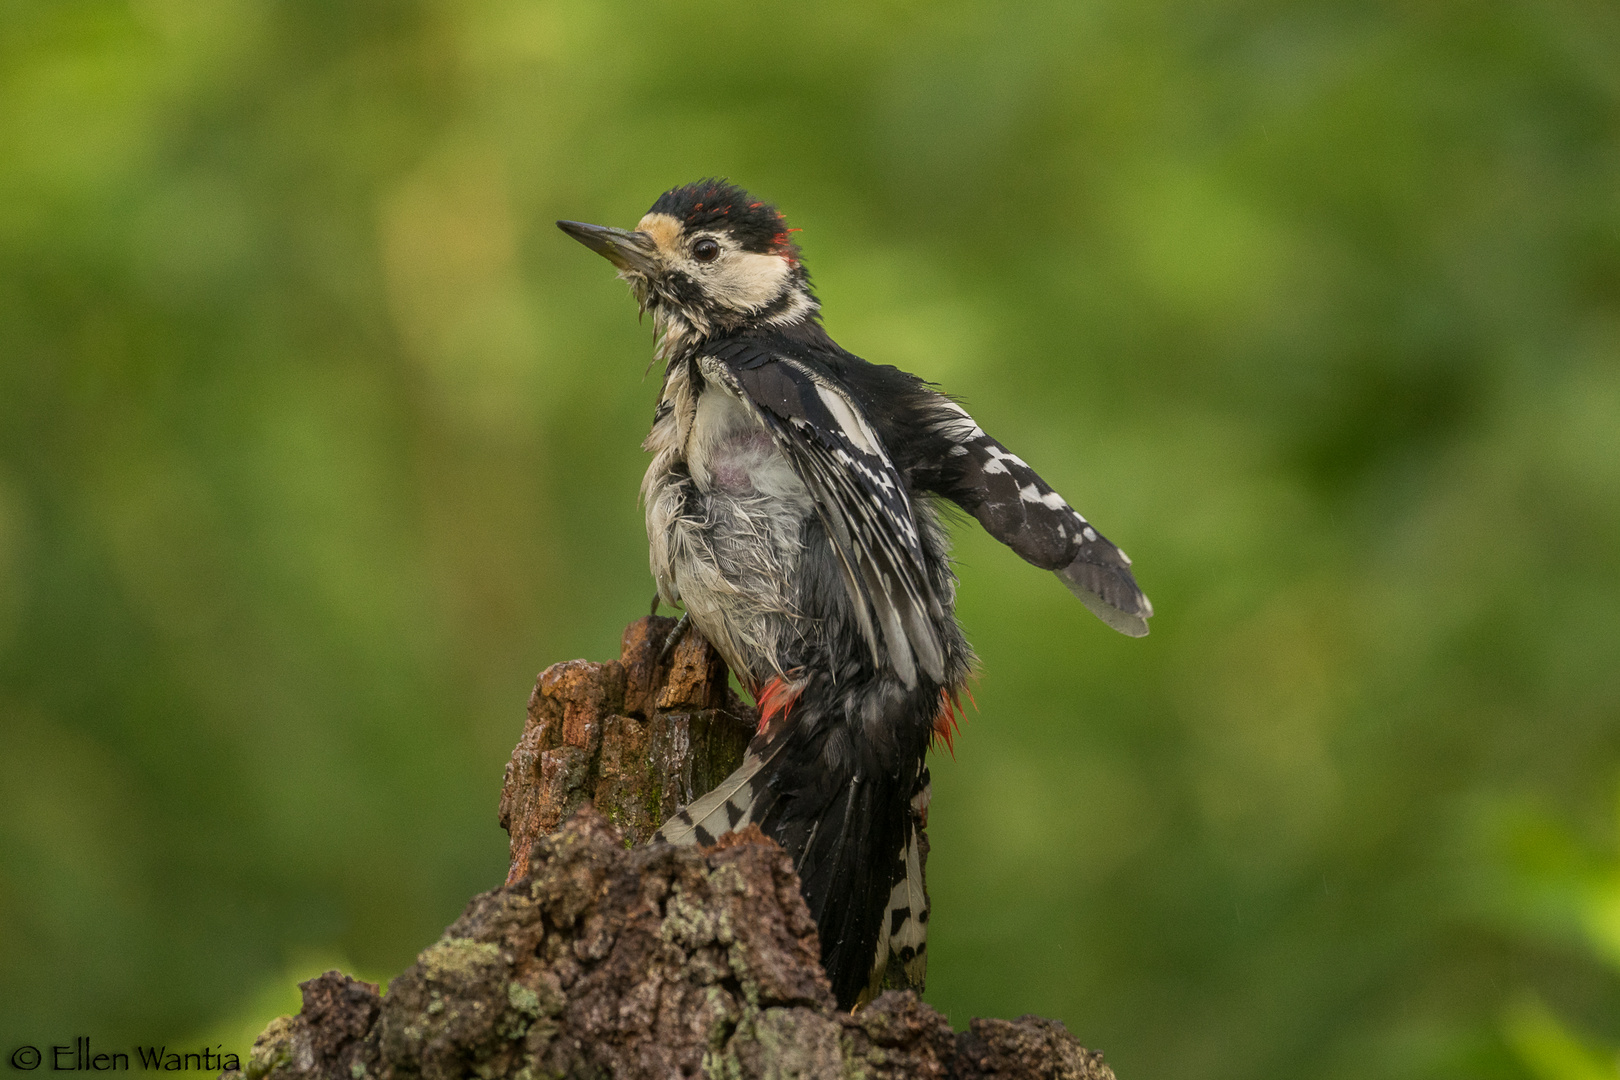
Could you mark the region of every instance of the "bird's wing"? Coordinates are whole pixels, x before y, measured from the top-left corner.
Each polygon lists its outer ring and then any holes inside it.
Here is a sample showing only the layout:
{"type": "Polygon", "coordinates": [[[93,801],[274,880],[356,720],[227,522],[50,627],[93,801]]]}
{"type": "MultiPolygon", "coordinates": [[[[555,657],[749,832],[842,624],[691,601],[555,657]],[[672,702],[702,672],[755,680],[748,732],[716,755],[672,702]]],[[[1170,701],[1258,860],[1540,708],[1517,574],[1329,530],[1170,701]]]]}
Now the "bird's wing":
{"type": "Polygon", "coordinates": [[[916,685],[918,669],[937,681],[944,679],[944,653],[934,621],[945,617],[925,572],[917,524],[905,484],[878,435],[848,391],[816,365],[754,338],[716,343],[701,363],[707,377],[720,379],[753,408],[812,495],[818,515],[838,555],[857,621],[877,663],[887,662],[908,686],[916,685]]]}
{"type": "Polygon", "coordinates": [[[932,429],[943,445],[939,449],[945,460],[940,491],[978,519],[987,531],[1032,564],[1053,571],[1085,606],[1111,627],[1134,638],[1146,635],[1153,607],[1136,583],[1126,554],[1107,540],[1022,460],[985,433],[962,407],[942,395],[934,395],[932,429]]]}

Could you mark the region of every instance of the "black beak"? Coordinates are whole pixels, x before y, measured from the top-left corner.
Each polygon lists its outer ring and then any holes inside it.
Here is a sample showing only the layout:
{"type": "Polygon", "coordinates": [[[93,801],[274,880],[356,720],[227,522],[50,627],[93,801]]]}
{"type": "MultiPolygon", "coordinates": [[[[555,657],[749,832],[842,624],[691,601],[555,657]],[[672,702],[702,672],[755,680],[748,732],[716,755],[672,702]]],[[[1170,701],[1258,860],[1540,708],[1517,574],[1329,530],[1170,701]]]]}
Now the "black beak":
{"type": "Polygon", "coordinates": [[[592,250],[605,257],[621,270],[649,276],[655,271],[656,246],[651,236],[645,233],[564,220],[556,222],[560,229],[592,250]]]}

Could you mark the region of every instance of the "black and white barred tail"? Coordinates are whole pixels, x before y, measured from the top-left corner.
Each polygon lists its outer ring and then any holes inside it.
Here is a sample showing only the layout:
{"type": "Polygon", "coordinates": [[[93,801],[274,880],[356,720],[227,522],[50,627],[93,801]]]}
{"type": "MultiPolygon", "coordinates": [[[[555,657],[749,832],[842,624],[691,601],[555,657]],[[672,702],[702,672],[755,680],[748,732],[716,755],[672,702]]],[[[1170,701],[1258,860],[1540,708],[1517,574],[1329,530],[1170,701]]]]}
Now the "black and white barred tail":
{"type": "Polygon", "coordinates": [[[887,768],[852,744],[847,726],[828,716],[813,687],[795,702],[792,713],[757,736],[739,768],[712,791],[672,815],[654,838],[676,844],[711,844],[725,834],[754,824],[782,845],[794,860],[807,906],[819,929],[823,963],[841,1007],[863,1004],[881,990],[892,965],[902,967],[908,985],[921,989],[926,969],[926,941],[929,906],[924,877],[924,828],[931,787],[922,744],[910,749],[899,763],[887,768]]]}
{"type": "Polygon", "coordinates": [[[897,962],[904,969],[906,984],[920,991],[924,984],[927,964],[926,941],[930,907],[925,878],[925,832],[927,807],[931,797],[931,780],[926,766],[922,771],[909,804],[910,812],[905,834],[905,842],[892,872],[894,880],[884,913],[867,988],[862,995],[863,1002],[876,996],[884,987],[889,967],[897,962]]]}
{"type": "Polygon", "coordinates": [[[780,744],[766,751],[770,756],[762,757],[751,747],[745,756],[743,764],[714,789],[675,812],[655,834],[654,840],[680,845],[712,845],[719,837],[763,820],[771,804],[769,778],[766,767],[781,748],[780,744]]]}

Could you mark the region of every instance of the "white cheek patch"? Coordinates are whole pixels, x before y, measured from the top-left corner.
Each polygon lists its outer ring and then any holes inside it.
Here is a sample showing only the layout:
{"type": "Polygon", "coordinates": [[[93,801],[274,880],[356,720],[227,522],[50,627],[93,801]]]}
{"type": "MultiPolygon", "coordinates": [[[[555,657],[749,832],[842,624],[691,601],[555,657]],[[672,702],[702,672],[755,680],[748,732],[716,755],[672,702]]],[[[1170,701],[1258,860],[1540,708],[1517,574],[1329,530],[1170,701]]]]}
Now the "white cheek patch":
{"type": "Polygon", "coordinates": [[[802,290],[794,289],[785,307],[764,320],[768,325],[787,325],[801,321],[817,309],[817,304],[802,290]]]}
{"type": "Polygon", "coordinates": [[[700,284],[705,294],[714,301],[733,310],[752,311],[762,308],[778,298],[786,290],[791,274],[791,264],[781,255],[735,250],[724,238],[715,237],[723,246],[721,255],[715,262],[704,264],[693,259],[685,244],[686,234],[684,224],[673,216],[662,212],[645,214],[636,229],[651,236],[668,265],[678,267],[700,284]]]}
{"type": "Polygon", "coordinates": [[[786,286],[791,270],[788,260],[779,255],[740,251],[725,252],[702,277],[706,290],[719,302],[733,309],[745,311],[761,308],[780,296],[786,286]]]}

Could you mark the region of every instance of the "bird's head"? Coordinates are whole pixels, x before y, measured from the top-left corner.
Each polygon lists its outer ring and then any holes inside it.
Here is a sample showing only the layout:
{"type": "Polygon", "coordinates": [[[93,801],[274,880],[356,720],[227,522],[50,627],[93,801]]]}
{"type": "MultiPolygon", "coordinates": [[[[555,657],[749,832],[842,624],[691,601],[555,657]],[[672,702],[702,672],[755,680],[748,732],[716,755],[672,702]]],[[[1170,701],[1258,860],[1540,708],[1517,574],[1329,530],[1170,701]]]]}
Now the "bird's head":
{"type": "Polygon", "coordinates": [[[819,308],[790,230],[777,208],[722,180],[709,179],[671,189],[660,196],[633,231],[561,220],[558,227],[613,263],[631,287],[643,311],[652,311],[660,337],[660,353],[668,358],[688,340],[756,325],[785,327],[815,319],[819,308]]]}

